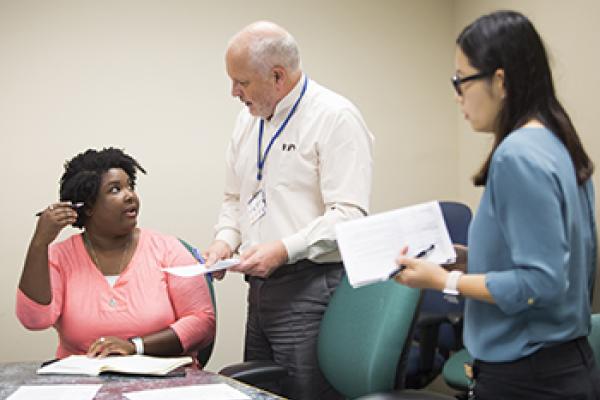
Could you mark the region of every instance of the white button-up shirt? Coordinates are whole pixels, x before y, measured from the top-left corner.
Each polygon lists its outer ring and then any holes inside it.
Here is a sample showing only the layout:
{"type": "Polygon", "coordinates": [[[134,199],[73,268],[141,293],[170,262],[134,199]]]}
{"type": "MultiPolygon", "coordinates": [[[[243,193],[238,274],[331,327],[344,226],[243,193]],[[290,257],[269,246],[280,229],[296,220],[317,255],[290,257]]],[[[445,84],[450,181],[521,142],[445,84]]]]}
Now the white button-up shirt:
{"type": "MultiPolygon", "coordinates": [[[[264,164],[261,182],[257,178],[258,139],[260,118],[252,116],[246,108],[240,111],[226,155],[226,172],[225,195],[216,229],[216,239],[225,241],[234,249],[242,251],[249,246],[281,239],[288,253],[288,262],[292,263],[306,258],[316,262],[329,262],[340,261],[336,240],[335,225],[340,222],[363,216],[368,213],[371,187],[373,138],[357,108],[348,100],[309,79],[305,94],[281,135],[275,140],[264,164]],[[260,189],[264,190],[266,201],[266,214],[252,224],[247,211],[248,200],[260,189]]],[[[301,93],[305,78],[303,75],[292,91],[277,104],[273,116],[269,121],[265,120],[261,154],[265,151],[270,140],[283,122],[301,93]]]]}

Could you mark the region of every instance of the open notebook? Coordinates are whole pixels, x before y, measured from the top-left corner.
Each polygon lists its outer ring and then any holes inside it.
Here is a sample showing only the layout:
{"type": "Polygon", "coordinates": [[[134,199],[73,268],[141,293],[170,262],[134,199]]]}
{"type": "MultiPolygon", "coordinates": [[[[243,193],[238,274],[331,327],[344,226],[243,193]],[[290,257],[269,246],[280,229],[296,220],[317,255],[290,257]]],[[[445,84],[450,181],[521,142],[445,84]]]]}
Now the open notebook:
{"type": "Polygon", "coordinates": [[[456,255],[445,224],[439,203],[435,201],[406,207],[338,224],[336,230],[338,244],[350,284],[355,287],[386,280],[398,267],[395,262],[403,246],[408,246],[408,256],[415,256],[420,253],[425,259],[441,264],[447,264],[455,261],[456,255]]]}
{"type": "Polygon", "coordinates": [[[110,356],[102,358],[91,358],[85,355],[72,355],[65,358],[42,367],[37,370],[37,374],[61,374],[86,375],[97,376],[104,372],[111,373],[158,376],[165,376],[175,369],[192,363],[192,358],[188,356],[182,357],[154,357],[142,355],[120,356],[110,356]]]}

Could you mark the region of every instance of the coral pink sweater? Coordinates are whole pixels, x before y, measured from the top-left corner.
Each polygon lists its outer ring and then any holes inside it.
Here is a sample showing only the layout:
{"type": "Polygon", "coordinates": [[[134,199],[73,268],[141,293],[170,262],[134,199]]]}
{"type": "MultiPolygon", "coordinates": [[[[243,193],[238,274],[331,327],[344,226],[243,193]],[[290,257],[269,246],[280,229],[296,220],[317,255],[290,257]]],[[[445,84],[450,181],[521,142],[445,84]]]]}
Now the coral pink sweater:
{"type": "Polygon", "coordinates": [[[142,336],[171,327],[178,336],[185,352],[189,354],[211,342],[215,335],[215,319],[209,291],[204,276],[181,278],[162,272],[159,268],[193,264],[195,260],[176,238],[141,228],[138,244],[134,254],[112,288],[96,267],[86,251],[80,234],[72,236],[64,241],[49,246],[49,263],[52,292],[51,304],[42,305],[30,299],[21,290],[17,291],[16,314],[23,325],[29,329],[39,330],[54,326],[59,334],[60,341],[55,357],[62,358],[74,354],[85,354],[92,342],[101,336],[115,336],[123,338],[142,336]]]}

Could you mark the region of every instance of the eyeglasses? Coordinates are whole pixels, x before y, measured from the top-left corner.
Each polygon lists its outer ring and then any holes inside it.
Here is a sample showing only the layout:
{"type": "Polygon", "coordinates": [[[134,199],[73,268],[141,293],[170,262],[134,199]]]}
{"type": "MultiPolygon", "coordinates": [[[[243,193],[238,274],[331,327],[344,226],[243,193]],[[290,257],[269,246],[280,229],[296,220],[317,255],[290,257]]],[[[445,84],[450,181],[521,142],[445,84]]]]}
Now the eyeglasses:
{"type": "Polygon", "coordinates": [[[469,81],[481,79],[488,76],[492,75],[491,73],[487,72],[481,72],[469,76],[463,77],[462,78],[457,75],[454,75],[451,79],[451,81],[456,92],[459,96],[462,96],[463,94],[461,86],[464,83],[469,81]]]}

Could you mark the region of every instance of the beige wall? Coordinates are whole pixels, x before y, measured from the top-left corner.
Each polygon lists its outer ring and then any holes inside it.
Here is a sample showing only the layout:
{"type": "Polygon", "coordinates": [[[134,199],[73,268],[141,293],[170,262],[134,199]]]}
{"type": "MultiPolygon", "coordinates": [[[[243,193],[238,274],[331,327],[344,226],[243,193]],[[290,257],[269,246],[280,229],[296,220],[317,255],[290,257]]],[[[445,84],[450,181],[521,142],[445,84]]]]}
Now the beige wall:
{"type": "MultiPolygon", "coordinates": [[[[0,1],[0,158],[5,166],[0,171],[2,181],[0,243],[3,265],[0,271],[0,325],[4,328],[0,345],[0,361],[50,358],[57,344],[54,331],[30,332],[21,327],[14,315],[14,294],[26,247],[35,223],[33,213],[55,199],[63,161],[87,147],[117,146],[124,148],[138,159],[150,174],[139,179],[139,191],[143,204],[139,225],[175,234],[201,247],[209,243],[221,198],[223,175],[223,155],[240,102],[229,97],[229,84],[223,68],[223,51],[229,37],[244,25],[257,19],[271,19],[290,29],[300,44],[305,71],[314,79],[349,97],[361,110],[376,139],[372,210],[376,212],[430,199],[461,199],[475,206],[479,195],[467,181],[487,149],[487,138],[471,133],[466,124],[458,121],[449,81],[453,68],[453,41],[461,26],[480,13],[498,7],[515,7],[530,13],[557,59],[557,86],[594,160],[599,160],[598,138],[592,133],[598,119],[591,96],[599,84],[593,69],[599,58],[593,51],[599,31],[592,24],[600,8],[592,1],[532,2],[426,1],[372,1],[353,0],[285,2],[277,1],[120,1],[0,1]]],[[[208,368],[214,370],[241,358],[245,307],[245,285],[239,276],[230,275],[217,285],[218,315],[217,344],[208,368]]]]}
{"type": "MultiPolygon", "coordinates": [[[[14,316],[14,295],[26,248],[35,223],[33,213],[55,199],[63,162],[82,149],[112,145],[122,147],[135,156],[150,173],[138,180],[142,206],[139,225],[178,235],[202,247],[210,242],[222,195],[225,149],[240,103],[229,96],[229,84],[224,69],[223,52],[230,35],[256,19],[271,19],[290,29],[300,44],[305,71],[314,79],[349,97],[358,105],[376,138],[373,209],[380,211],[423,200],[456,197],[457,149],[452,99],[448,84],[452,51],[452,2],[426,1],[288,1],[168,1],[0,1],[0,158],[5,166],[0,171],[2,184],[0,242],[3,266],[0,270],[0,325],[3,329],[0,345],[0,361],[50,358],[56,346],[55,331],[33,332],[23,329],[14,316]],[[446,160],[440,173],[437,166],[440,159],[446,160]],[[424,110],[436,109],[435,119],[424,110]]],[[[208,367],[213,370],[241,359],[246,287],[238,275],[217,284],[218,310],[218,334],[216,347],[208,367]]]]}

